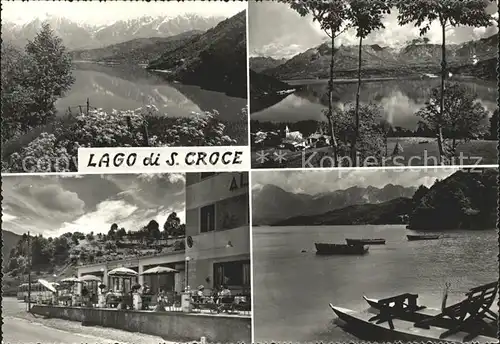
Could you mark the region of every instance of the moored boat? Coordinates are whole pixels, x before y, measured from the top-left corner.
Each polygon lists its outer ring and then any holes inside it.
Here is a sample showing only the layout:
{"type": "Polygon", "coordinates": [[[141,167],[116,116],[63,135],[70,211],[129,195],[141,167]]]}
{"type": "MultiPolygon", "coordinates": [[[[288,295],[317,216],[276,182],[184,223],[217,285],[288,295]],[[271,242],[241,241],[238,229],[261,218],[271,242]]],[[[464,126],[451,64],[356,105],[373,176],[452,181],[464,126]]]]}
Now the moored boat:
{"type": "MultiPolygon", "coordinates": [[[[351,328],[356,328],[356,332],[362,333],[365,336],[373,336],[387,340],[396,341],[448,342],[453,343],[462,343],[471,341],[463,340],[470,334],[466,332],[457,332],[441,339],[442,334],[446,332],[446,328],[431,326],[425,329],[414,326],[415,322],[401,319],[392,319],[392,324],[394,327],[393,329],[388,322],[372,322],[373,314],[366,311],[360,312],[345,308],[334,306],[330,304],[331,308],[337,316],[351,328]]],[[[498,343],[498,339],[494,337],[479,335],[471,339],[475,343],[498,343]]]]}
{"type": "Polygon", "coordinates": [[[441,236],[439,235],[426,234],[423,234],[419,235],[407,235],[407,239],[410,241],[427,240],[436,240],[441,238],[441,236]]]}
{"type": "MultiPolygon", "coordinates": [[[[416,323],[428,320],[437,316],[441,313],[440,309],[428,307],[422,307],[412,312],[402,312],[398,315],[401,319],[409,321],[416,323]]],[[[363,298],[375,312],[380,311],[381,307],[378,299],[370,298],[363,295],[363,298]]],[[[482,332],[481,334],[489,336],[494,336],[497,332],[497,327],[495,321],[487,321],[491,324],[491,328],[487,330],[482,332]]],[[[454,325],[450,319],[444,318],[440,318],[436,325],[440,327],[447,328],[454,325]]],[[[389,306],[394,308],[394,303],[389,306]]]]}
{"type": "Polygon", "coordinates": [[[368,252],[369,248],[362,245],[355,245],[339,244],[319,243],[315,243],[316,250],[316,254],[323,255],[362,255],[368,252]]]}
{"type": "Polygon", "coordinates": [[[382,238],[372,239],[364,239],[366,238],[360,239],[351,239],[347,238],[346,241],[348,245],[384,245],[386,242],[386,240],[382,238]]]}

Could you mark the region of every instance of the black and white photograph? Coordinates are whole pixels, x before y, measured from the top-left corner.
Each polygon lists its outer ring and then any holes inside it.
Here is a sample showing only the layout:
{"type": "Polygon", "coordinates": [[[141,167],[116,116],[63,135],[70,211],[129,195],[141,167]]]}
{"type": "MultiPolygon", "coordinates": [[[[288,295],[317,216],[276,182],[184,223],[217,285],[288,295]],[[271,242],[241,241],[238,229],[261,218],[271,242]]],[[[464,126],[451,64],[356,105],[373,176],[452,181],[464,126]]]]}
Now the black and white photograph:
{"type": "Polygon", "coordinates": [[[498,243],[497,222],[498,168],[462,169],[455,167],[435,168],[318,170],[288,171],[253,171],[251,177],[252,199],[252,256],[254,287],[254,342],[325,343],[382,342],[497,343],[498,326],[498,243]]]}
{"type": "Polygon", "coordinates": [[[249,2],[248,31],[250,77],[250,125],[253,168],[289,168],[464,165],[488,165],[497,163],[498,94],[497,77],[498,43],[498,2],[487,0],[450,1],[364,0],[298,1],[281,1],[249,2]]]}
{"type": "Polygon", "coordinates": [[[18,173],[77,172],[77,151],[79,147],[155,147],[178,146],[239,146],[248,144],[247,83],[246,2],[148,2],[144,1],[72,2],[2,1],[1,55],[2,113],[2,172],[18,173]]]}
{"type": "Polygon", "coordinates": [[[248,172],[225,172],[221,173],[80,175],[76,174],[54,175],[11,175],[2,177],[2,254],[3,258],[2,299],[2,342],[7,344],[36,343],[44,344],[69,343],[155,343],[251,343],[252,319],[248,172]]]}

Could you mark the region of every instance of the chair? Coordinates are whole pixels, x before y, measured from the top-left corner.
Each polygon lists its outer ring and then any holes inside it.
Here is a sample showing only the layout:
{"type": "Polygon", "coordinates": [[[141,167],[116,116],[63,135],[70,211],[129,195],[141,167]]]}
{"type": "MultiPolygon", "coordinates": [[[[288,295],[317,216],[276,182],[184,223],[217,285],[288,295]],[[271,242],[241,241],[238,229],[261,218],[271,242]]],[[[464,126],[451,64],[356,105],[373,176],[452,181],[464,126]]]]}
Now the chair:
{"type": "Polygon", "coordinates": [[[441,334],[440,340],[458,332],[469,332],[462,341],[469,341],[481,334],[491,335],[496,338],[496,331],[495,326],[499,316],[490,309],[498,293],[498,282],[494,282],[470,289],[466,294],[466,298],[462,301],[444,308],[441,313],[431,318],[415,323],[414,326],[427,329],[434,325],[444,318],[448,319],[451,323],[451,328],[441,334]],[[488,323],[486,319],[492,320],[494,323],[488,323]]]}
{"type": "Polygon", "coordinates": [[[219,298],[219,300],[218,313],[223,312],[225,312],[230,313],[228,312],[233,312],[235,308],[234,297],[235,296],[223,296],[219,298]]]}
{"type": "Polygon", "coordinates": [[[418,294],[405,293],[387,298],[378,300],[379,309],[379,314],[369,319],[369,321],[376,321],[377,325],[386,321],[387,321],[389,325],[391,330],[394,329],[393,319],[398,318],[405,318],[405,314],[416,312],[425,308],[425,306],[418,306],[417,303],[418,294]]]}

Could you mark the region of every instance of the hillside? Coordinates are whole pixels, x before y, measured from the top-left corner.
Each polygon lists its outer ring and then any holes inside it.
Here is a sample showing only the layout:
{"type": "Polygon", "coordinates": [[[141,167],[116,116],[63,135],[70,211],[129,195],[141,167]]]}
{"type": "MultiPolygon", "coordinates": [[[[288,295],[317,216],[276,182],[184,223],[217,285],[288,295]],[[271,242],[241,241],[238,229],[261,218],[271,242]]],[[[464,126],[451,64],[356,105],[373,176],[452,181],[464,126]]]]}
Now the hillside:
{"type": "Polygon", "coordinates": [[[413,211],[410,216],[409,228],[415,230],[436,230],[459,229],[491,229],[496,228],[497,214],[497,204],[498,188],[497,184],[498,170],[490,169],[477,170],[473,171],[459,171],[444,180],[436,182],[427,192],[423,192],[413,211]]]}
{"type": "MultiPolygon", "coordinates": [[[[180,220],[175,212],[168,216],[161,231],[159,223],[152,219],[146,226],[134,231],[127,231],[116,224],[113,224],[107,234],[100,233],[96,234],[92,233],[84,234],[80,232],[69,232],[57,237],[31,236],[29,244],[27,235],[17,236],[21,240],[13,241],[9,239],[10,249],[4,245],[3,254],[8,248],[11,253],[4,263],[2,284],[3,288],[11,293],[15,292],[15,288],[21,283],[27,280],[29,257],[32,261],[31,270],[33,278],[46,278],[53,279],[55,274],[58,280],[75,274],[75,266],[81,264],[100,263],[112,260],[120,260],[133,257],[184,250],[185,224],[181,224],[180,220]]],[[[7,238],[17,238],[6,231],[1,232],[9,233],[7,238]]]]}
{"type": "Polygon", "coordinates": [[[412,208],[412,200],[409,198],[397,198],[389,201],[377,204],[369,204],[353,205],[343,208],[330,211],[322,214],[309,216],[298,216],[274,223],[275,226],[301,226],[324,225],[364,225],[371,224],[375,225],[382,224],[404,224],[405,220],[412,208]]]}
{"type": "Polygon", "coordinates": [[[251,97],[250,102],[250,108],[253,113],[272,105],[289,95],[288,90],[296,89],[298,87],[293,87],[271,76],[256,72],[250,69],[249,73],[250,81],[250,93],[251,97]]]}
{"type": "Polygon", "coordinates": [[[162,37],[140,38],[125,42],[112,45],[102,48],[87,50],[79,50],[71,52],[73,60],[86,60],[103,62],[136,63],[147,63],[158,58],[167,51],[175,50],[185,44],[187,40],[197,35],[202,33],[202,31],[193,30],[170,37],[162,37]]]}
{"type": "Polygon", "coordinates": [[[359,187],[352,187],[347,189],[321,193],[313,195],[300,193],[294,193],[286,191],[274,185],[265,185],[258,189],[254,189],[252,193],[252,203],[253,223],[257,225],[264,225],[276,223],[299,215],[308,217],[326,213],[353,205],[380,204],[400,198],[411,198],[414,194],[416,189],[412,187],[407,188],[397,185],[389,184],[382,188],[378,188],[371,186],[365,188],[359,187]]]}
{"type": "Polygon", "coordinates": [[[269,57],[250,57],[249,60],[250,69],[255,71],[256,72],[260,72],[269,69],[277,67],[287,61],[285,58],[280,59],[276,59],[269,57]]]}
{"type": "Polygon", "coordinates": [[[165,53],[159,58],[148,65],[148,69],[169,71],[165,75],[171,79],[177,80],[185,84],[193,84],[211,90],[224,92],[230,95],[243,98],[247,96],[246,77],[247,73],[246,52],[246,13],[243,11],[220,23],[215,27],[186,41],[181,47],[165,53]]]}
{"type": "Polygon", "coordinates": [[[2,264],[4,269],[6,267],[10,257],[10,253],[11,251],[17,244],[22,237],[22,236],[6,230],[1,230],[2,236],[2,264]]]}
{"type": "MultiPolygon", "coordinates": [[[[422,43],[418,40],[414,40],[400,49],[396,49],[389,47],[383,47],[379,45],[363,45],[362,50],[362,56],[363,76],[391,76],[414,75],[426,72],[436,73],[440,71],[441,46],[437,44],[422,43]]],[[[261,71],[282,80],[320,78],[328,78],[329,74],[331,51],[329,43],[324,43],[295,56],[279,66],[261,71]]],[[[461,66],[473,65],[474,58],[481,61],[497,58],[498,33],[493,36],[475,41],[471,41],[461,44],[447,45],[447,52],[448,64],[450,68],[461,66]]],[[[335,65],[336,77],[354,77],[357,71],[358,55],[357,56],[358,46],[340,46],[335,52],[335,65]]]]}

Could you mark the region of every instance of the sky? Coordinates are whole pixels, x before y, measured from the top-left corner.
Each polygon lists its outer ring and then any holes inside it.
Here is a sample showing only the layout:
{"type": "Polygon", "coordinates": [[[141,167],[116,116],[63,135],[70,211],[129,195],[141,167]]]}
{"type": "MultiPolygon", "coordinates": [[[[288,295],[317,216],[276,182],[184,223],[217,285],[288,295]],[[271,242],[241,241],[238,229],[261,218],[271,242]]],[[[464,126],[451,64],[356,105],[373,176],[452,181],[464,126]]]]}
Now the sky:
{"type": "MultiPolygon", "coordinates": [[[[302,17],[286,4],[268,1],[257,3],[249,1],[248,9],[249,31],[248,36],[250,56],[268,56],[278,58],[289,58],[308,49],[319,45],[329,39],[310,16],[302,17]]],[[[385,29],[378,30],[371,34],[363,42],[367,44],[378,44],[382,46],[400,46],[413,39],[419,37],[419,29],[410,24],[401,27],[397,23],[397,10],[394,10],[384,18],[385,29]]],[[[490,36],[499,31],[498,27],[492,26],[488,28],[476,28],[464,27],[450,28],[447,33],[447,43],[458,43],[490,36]]],[[[338,36],[335,43],[347,45],[358,44],[359,39],[355,37],[355,33],[352,29],[338,36]]],[[[427,36],[431,43],[441,43],[441,30],[438,23],[434,21],[427,36]]],[[[488,13],[498,15],[498,6],[496,2],[492,2],[488,8],[488,13]]]]}
{"type": "Polygon", "coordinates": [[[147,174],[139,175],[109,174],[107,175],[54,175],[42,176],[38,175],[10,176],[2,176],[2,229],[21,234],[28,231],[45,236],[58,236],[67,232],[100,233],[107,233],[114,222],[128,230],[138,230],[154,218],[162,226],[171,212],[175,211],[185,224],[185,174],[147,174]]]}
{"type": "Polygon", "coordinates": [[[48,15],[66,18],[76,22],[84,22],[91,25],[102,25],[121,20],[126,20],[144,16],[169,16],[173,17],[190,13],[205,17],[216,16],[230,17],[247,8],[246,2],[226,2],[203,1],[167,2],[119,1],[112,1],[102,2],[94,1],[90,2],[76,1],[72,2],[60,1],[51,2],[42,1],[38,2],[32,1],[28,2],[14,1],[2,1],[2,20],[18,23],[24,23],[32,20],[36,18],[43,18],[48,15]]]}
{"type": "Polygon", "coordinates": [[[315,170],[293,171],[253,171],[251,177],[252,185],[252,189],[260,188],[267,184],[272,184],[292,193],[304,193],[314,195],[320,193],[338,190],[344,190],[354,186],[363,187],[371,186],[381,188],[388,184],[400,185],[406,187],[425,185],[429,187],[434,183],[436,179],[444,179],[458,170],[450,166],[449,168],[434,168],[422,169],[418,168],[402,169],[387,169],[383,170],[379,169],[345,170],[315,170]]]}

